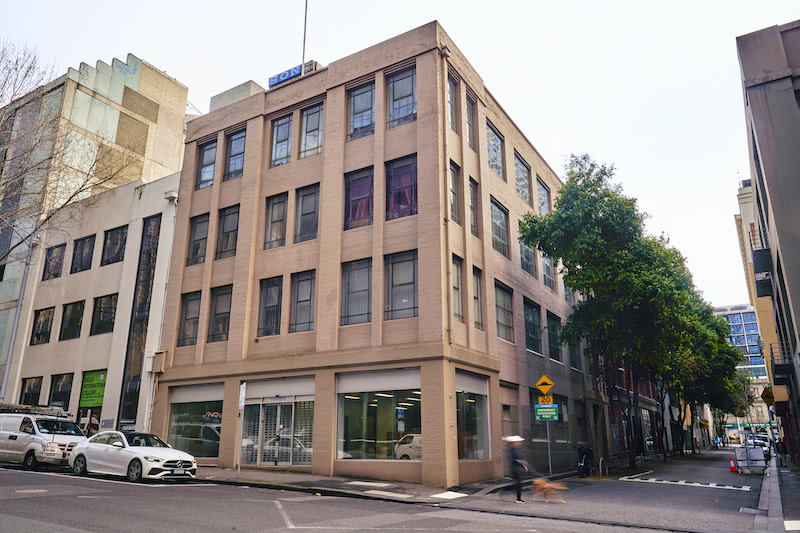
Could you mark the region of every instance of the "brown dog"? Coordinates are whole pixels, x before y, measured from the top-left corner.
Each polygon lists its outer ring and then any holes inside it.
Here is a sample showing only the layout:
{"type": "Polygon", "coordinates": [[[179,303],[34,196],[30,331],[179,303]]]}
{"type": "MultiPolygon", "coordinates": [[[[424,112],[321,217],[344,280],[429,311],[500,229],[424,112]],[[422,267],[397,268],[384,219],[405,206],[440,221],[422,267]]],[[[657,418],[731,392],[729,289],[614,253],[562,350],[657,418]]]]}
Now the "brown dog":
{"type": "Polygon", "coordinates": [[[548,502],[548,496],[557,495],[561,503],[565,503],[563,496],[559,491],[566,490],[566,486],[564,483],[554,482],[548,480],[544,478],[534,479],[533,484],[535,495],[542,494],[544,502],[548,502]]]}

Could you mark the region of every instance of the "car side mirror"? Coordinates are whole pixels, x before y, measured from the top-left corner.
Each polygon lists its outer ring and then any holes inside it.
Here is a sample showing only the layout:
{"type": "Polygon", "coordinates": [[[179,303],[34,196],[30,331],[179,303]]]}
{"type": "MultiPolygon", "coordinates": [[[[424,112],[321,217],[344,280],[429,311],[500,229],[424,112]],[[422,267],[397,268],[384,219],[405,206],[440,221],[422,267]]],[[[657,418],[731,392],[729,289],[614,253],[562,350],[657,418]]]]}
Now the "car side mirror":
{"type": "Polygon", "coordinates": [[[120,441],[116,441],[112,443],[112,445],[113,447],[122,448],[124,447],[124,444],[120,441]]]}

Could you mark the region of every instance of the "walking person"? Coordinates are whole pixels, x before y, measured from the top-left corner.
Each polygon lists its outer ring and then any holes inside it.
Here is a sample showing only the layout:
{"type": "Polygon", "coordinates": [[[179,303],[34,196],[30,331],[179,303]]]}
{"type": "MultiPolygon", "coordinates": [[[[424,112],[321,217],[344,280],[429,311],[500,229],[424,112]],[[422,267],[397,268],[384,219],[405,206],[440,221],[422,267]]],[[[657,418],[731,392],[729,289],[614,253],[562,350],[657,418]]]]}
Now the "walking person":
{"type": "Polygon", "coordinates": [[[515,482],[516,498],[516,503],[524,503],[521,497],[522,487],[522,476],[528,472],[528,462],[523,459],[520,446],[524,439],[516,434],[505,439],[508,444],[507,453],[510,471],[515,482]]]}
{"type": "Polygon", "coordinates": [[[775,443],[776,452],[778,455],[781,468],[788,465],[784,464],[789,462],[787,456],[788,452],[788,448],[785,441],[785,436],[782,441],[781,439],[775,443]]]}

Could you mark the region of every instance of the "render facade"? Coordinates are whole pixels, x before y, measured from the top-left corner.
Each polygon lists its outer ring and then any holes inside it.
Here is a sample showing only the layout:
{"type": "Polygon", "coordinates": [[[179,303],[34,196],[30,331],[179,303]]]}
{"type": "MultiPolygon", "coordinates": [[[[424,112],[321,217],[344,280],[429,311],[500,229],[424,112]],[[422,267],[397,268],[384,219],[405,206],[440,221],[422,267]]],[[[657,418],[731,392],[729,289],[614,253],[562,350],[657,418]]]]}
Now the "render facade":
{"type": "Polygon", "coordinates": [[[161,368],[157,362],[166,284],[173,233],[179,173],[147,183],[138,180],[99,194],[62,210],[49,228],[38,235],[33,248],[16,340],[10,365],[8,403],[57,406],[72,414],[89,434],[104,429],[128,429],[142,431],[148,430],[156,373],[161,368]]]}
{"type": "Polygon", "coordinates": [[[27,290],[26,264],[34,260],[30,240],[42,238],[38,229],[47,229],[41,222],[68,204],[128,182],[149,182],[180,171],[183,155],[187,87],[130,53],[125,61],[114,59],[110,65],[99,60],[95,67],[82,63],[78,70],[70,68],[66,74],[0,109],[0,210],[3,221],[0,226],[0,369],[4,375],[0,391],[0,401],[10,403],[18,400],[10,390],[16,390],[17,384],[9,383],[6,367],[20,322],[25,321],[20,295],[27,290]]]}
{"type": "Polygon", "coordinates": [[[436,21],[264,90],[251,83],[239,101],[229,95],[215,99],[227,103],[188,123],[162,337],[165,369],[158,379],[151,429],[205,463],[225,467],[298,469],[316,473],[410,481],[445,487],[504,475],[504,435],[525,436],[525,454],[539,471],[569,469],[577,459],[575,447],[590,445],[592,405],[587,390],[582,351],[558,344],[558,333],[575,300],[551,260],[519,244],[518,222],[527,211],[548,212],[562,182],[483,84],[482,79],[436,21]],[[553,422],[535,421],[533,407],[543,394],[535,386],[544,376],[554,383],[550,394],[560,413],[553,422]]]}
{"type": "Polygon", "coordinates": [[[737,48],[741,70],[745,109],[746,131],[750,156],[754,217],[752,229],[748,233],[753,260],[753,282],[757,298],[766,297],[770,299],[778,342],[765,347],[777,393],[775,407],[794,462],[798,462],[798,410],[800,369],[798,365],[798,313],[800,309],[800,269],[796,268],[800,255],[800,236],[796,214],[796,207],[800,193],[800,153],[797,149],[797,140],[800,136],[800,21],[763,29],[737,38],[737,48]],[[777,388],[785,385],[785,394],[777,388]]]}

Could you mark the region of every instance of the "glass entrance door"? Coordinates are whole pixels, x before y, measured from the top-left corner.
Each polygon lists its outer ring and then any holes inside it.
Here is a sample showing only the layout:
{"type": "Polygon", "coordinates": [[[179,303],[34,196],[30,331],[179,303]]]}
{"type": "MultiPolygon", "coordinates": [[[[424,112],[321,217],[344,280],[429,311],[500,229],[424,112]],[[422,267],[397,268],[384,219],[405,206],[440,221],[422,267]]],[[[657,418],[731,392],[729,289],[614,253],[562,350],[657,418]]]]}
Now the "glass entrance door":
{"type": "Polygon", "coordinates": [[[293,454],[297,448],[293,434],[292,404],[269,404],[263,405],[264,413],[264,437],[262,451],[262,464],[287,465],[293,464],[293,454]]]}

